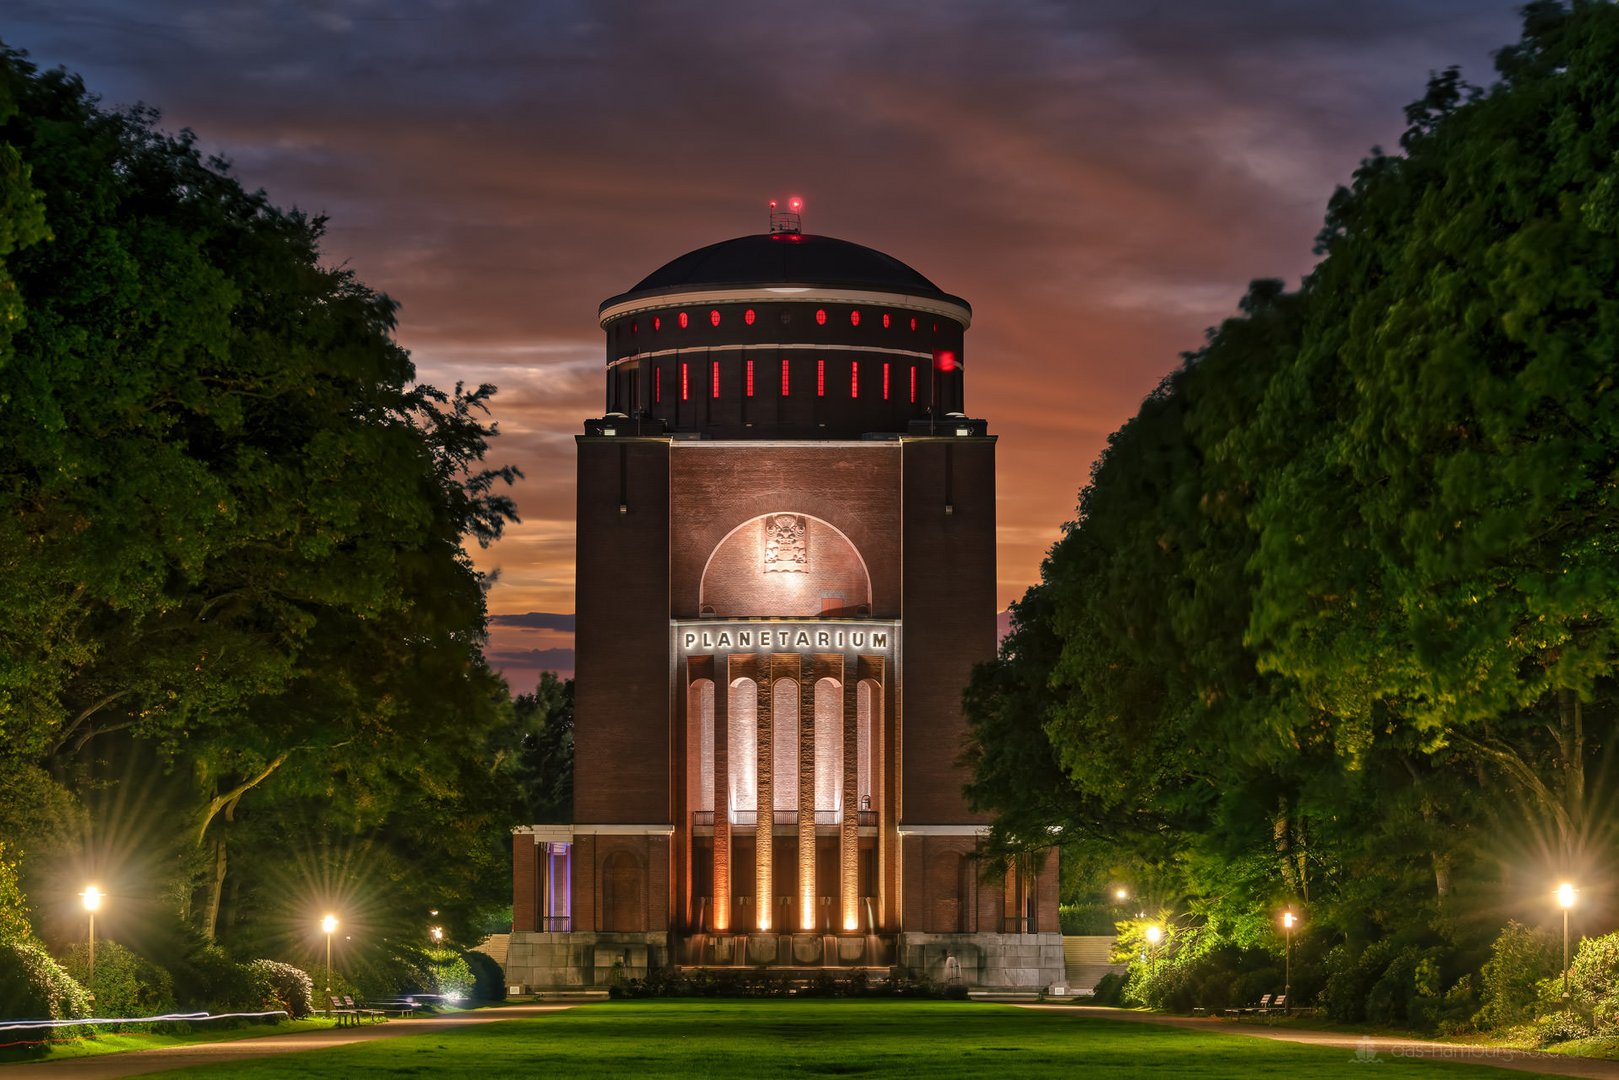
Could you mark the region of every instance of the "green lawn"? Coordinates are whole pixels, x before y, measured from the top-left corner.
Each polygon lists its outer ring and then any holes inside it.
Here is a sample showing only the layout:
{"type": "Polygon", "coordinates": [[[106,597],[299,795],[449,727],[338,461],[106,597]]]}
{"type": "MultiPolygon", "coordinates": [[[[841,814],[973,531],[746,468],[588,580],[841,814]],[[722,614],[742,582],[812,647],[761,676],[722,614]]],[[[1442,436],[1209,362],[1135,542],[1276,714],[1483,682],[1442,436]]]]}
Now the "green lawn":
{"type": "MultiPolygon", "coordinates": [[[[184,1035],[155,1034],[142,1032],[102,1033],[93,1038],[65,1037],[54,1040],[43,1058],[18,1049],[0,1048],[0,1063],[52,1061],[65,1058],[94,1056],[207,1042],[224,1042],[327,1029],[335,1025],[324,1018],[262,1024],[256,1023],[238,1027],[213,1028],[206,1022],[194,1024],[191,1032],[184,1035]]],[[[34,1038],[12,1034],[12,1038],[34,1038]]]]}
{"type": "MultiPolygon", "coordinates": [[[[914,1076],[934,1079],[1093,1075],[1118,1078],[1302,1076],[1367,1080],[1366,1065],[1347,1050],[1304,1047],[1251,1038],[973,1003],[861,1001],[687,1001],[595,1004],[545,1016],[228,1065],[209,1064],[209,1077],[339,1077],[345,1080],[413,1075],[453,1078],[608,1076],[667,1077],[914,1076]]],[[[1501,1080],[1510,1075],[1487,1067],[1407,1060],[1381,1055],[1375,1075],[1501,1080]]],[[[193,1070],[151,1075],[197,1076],[193,1070]]]]}

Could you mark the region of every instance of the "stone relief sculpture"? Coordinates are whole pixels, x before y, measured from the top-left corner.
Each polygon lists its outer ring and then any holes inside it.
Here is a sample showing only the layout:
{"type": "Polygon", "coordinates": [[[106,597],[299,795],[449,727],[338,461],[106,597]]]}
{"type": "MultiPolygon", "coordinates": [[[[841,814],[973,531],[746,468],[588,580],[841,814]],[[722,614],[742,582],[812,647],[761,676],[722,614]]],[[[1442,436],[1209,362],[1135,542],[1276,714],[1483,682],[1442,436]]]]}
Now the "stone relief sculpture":
{"type": "Polygon", "coordinates": [[[776,514],[765,517],[762,523],[764,534],[763,572],[793,572],[804,573],[809,571],[807,544],[807,521],[803,516],[787,514],[776,514]]]}

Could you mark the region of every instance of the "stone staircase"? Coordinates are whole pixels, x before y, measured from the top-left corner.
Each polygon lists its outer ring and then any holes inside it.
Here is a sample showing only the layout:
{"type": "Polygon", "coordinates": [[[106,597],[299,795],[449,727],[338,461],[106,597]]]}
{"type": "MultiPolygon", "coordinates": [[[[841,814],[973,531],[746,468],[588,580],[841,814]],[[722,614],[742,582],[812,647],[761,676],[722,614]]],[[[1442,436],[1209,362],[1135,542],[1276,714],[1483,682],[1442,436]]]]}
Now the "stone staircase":
{"type": "Polygon", "coordinates": [[[1109,963],[1108,957],[1116,939],[1112,935],[1078,936],[1065,935],[1062,939],[1064,964],[1068,984],[1072,992],[1081,996],[1089,994],[1104,975],[1113,972],[1123,974],[1126,965],[1109,963]]]}
{"type": "Polygon", "coordinates": [[[475,951],[480,951],[491,957],[505,971],[510,941],[510,934],[495,934],[487,937],[475,947],[475,951]]]}

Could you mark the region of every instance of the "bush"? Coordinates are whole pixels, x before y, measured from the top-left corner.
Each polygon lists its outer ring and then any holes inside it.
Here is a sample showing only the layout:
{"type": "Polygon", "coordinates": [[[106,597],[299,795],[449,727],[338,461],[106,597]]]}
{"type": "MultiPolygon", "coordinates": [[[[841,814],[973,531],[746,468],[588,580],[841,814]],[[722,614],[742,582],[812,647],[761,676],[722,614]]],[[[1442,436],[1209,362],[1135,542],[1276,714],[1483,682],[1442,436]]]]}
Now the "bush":
{"type": "Polygon", "coordinates": [[[456,950],[445,948],[436,948],[425,951],[426,973],[431,984],[430,991],[451,999],[467,998],[473,995],[476,983],[473,972],[466,959],[456,950]]]}
{"type": "Polygon", "coordinates": [[[80,943],[71,946],[62,963],[65,969],[94,996],[93,1005],[97,1015],[108,1017],[142,1017],[172,1011],[174,1007],[173,982],[168,972],[115,941],[103,940],[96,943],[93,982],[90,977],[88,944],[80,943]]]}
{"type": "Polygon", "coordinates": [[[1577,1008],[1589,1016],[1594,1034],[1605,1035],[1619,1033],[1619,932],[1601,937],[1585,939],[1581,942],[1569,968],[1568,979],[1570,993],[1577,1008]]]}
{"type": "Polygon", "coordinates": [[[179,983],[181,999],[185,1005],[213,1011],[258,1011],[275,999],[274,987],[266,974],[232,960],[219,947],[209,946],[200,950],[189,959],[189,970],[179,983]]]}
{"type": "Polygon", "coordinates": [[[503,969],[490,955],[477,950],[472,950],[462,954],[474,978],[473,997],[480,1001],[504,1001],[506,996],[506,986],[503,969]]]}
{"type": "Polygon", "coordinates": [[[1383,939],[1356,953],[1347,945],[1336,946],[1326,956],[1327,980],[1321,993],[1322,1003],[1330,1019],[1346,1023],[1357,1023],[1367,1020],[1367,999],[1373,987],[1387,968],[1395,952],[1394,942],[1383,939]]]}
{"type": "Polygon", "coordinates": [[[255,981],[269,988],[272,1000],[265,1003],[269,1007],[284,1009],[294,1019],[307,1018],[313,1011],[313,980],[309,974],[295,966],[263,959],[250,962],[247,966],[254,975],[255,981]]]}
{"type": "Polygon", "coordinates": [[[1511,1026],[1531,1019],[1535,1013],[1537,983],[1560,972],[1560,955],[1557,942],[1551,934],[1512,921],[1508,923],[1492,944],[1490,958],[1483,966],[1480,977],[1481,1006],[1473,1021],[1482,1028],[1495,1028],[1511,1026]]]}
{"type": "Polygon", "coordinates": [[[1092,1001],[1097,1004],[1104,1005],[1120,1005],[1126,982],[1126,975],[1114,972],[1107,972],[1097,983],[1093,991],[1092,1001]]]}
{"type": "Polygon", "coordinates": [[[0,943],[0,1017],[62,1020],[91,1016],[90,1000],[85,989],[40,947],[22,942],[0,943]]]}

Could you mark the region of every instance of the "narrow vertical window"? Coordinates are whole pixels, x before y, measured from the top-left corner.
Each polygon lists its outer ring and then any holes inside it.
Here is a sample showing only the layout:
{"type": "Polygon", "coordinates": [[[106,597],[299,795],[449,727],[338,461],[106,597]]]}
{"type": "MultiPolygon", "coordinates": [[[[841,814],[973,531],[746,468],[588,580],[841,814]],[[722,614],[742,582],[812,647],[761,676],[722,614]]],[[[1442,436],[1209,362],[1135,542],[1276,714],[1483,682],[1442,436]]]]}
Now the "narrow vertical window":
{"type": "Polygon", "coordinates": [[[886,312],[882,316],[882,325],[884,329],[888,329],[891,324],[891,314],[886,312]]]}
{"type": "Polygon", "coordinates": [[[817,360],[817,397],[824,397],[825,393],[825,360],[817,360]]]}
{"type": "Polygon", "coordinates": [[[753,397],[755,388],[754,379],[754,361],[748,358],[745,362],[746,385],[745,392],[747,397],[753,397]]]}
{"type": "Polygon", "coordinates": [[[683,361],[680,366],[680,380],[681,384],[680,391],[682,401],[689,400],[689,377],[688,364],[683,361]]]}
{"type": "Polygon", "coordinates": [[[858,327],[861,317],[861,312],[857,309],[850,312],[850,321],[852,326],[858,327]]]}
{"type": "Polygon", "coordinates": [[[818,309],[815,316],[818,325],[825,325],[827,317],[825,309],[818,309]]]}
{"type": "Polygon", "coordinates": [[[744,321],[746,325],[751,326],[754,324],[756,316],[754,309],[747,309],[744,313],[744,321]]]}
{"type": "Polygon", "coordinates": [[[718,327],[721,321],[721,314],[718,308],[710,311],[710,318],[711,326],[718,327]]]}
{"type": "Polygon", "coordinates": [[[661,403],[661,367],[654,365],[654,395],[655,403],[661,403]]]}
{"type": "Polygon", "coordinates": [[[851,361],[851,398],[858,398],[859,394],[858,367],[858,361],[851,361]]]}
{"type": "Polygon", "coordinates": [[[683,329],[687,328],[688,324],[688,312],[683,311],[678,314],[678,323],[680,328],[683,329]]]}
{"type": "Polygon", "coordinates": [[[711,361],[711,397],[717,399],[720,395],[720,366],[718,361],[711,361]]]}
{"type": "Polygon", "coordinates": [[[790,396],[790,380],[789,376],[790,368],[788,359],[781,359],[780,393],[782,397],[786,397],[790,396]]]}
{"type": "Polygon", "coordinates": [[[887,401],[890,397],[890,363],[884,362],[882,368],[882,392],[883,400],[887,401]]]}
{"type": "Polygon", "coordinates": [[[912,404],[916,403],[917,383],[917,374],[914,362],[910,367],[909,382],[909,397],[912,404]]]}

